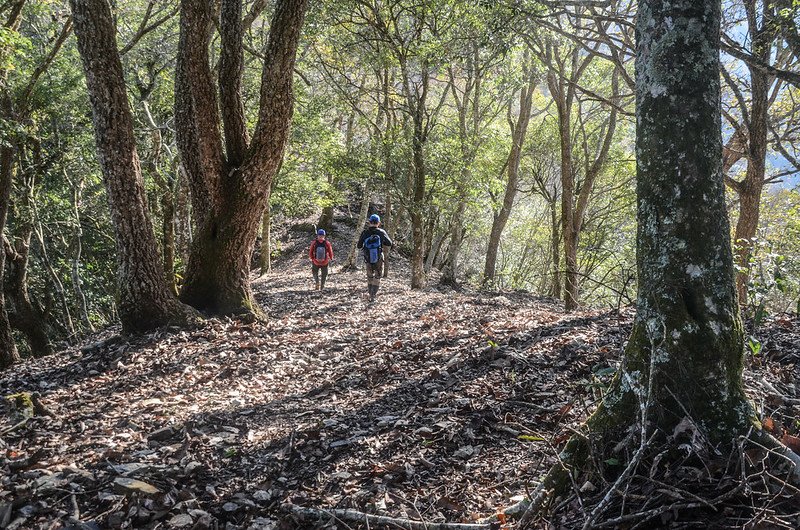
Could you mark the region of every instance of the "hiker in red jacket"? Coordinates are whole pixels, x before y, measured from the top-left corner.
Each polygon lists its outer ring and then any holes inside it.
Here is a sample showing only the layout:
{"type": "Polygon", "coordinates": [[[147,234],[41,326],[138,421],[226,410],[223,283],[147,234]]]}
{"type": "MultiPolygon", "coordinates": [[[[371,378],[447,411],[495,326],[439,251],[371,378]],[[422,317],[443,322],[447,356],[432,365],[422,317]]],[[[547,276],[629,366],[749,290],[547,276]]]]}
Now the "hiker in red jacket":
{"type": "Polygon", "coordinates": [[[315,282],[315,289],[318,290],[324,289],[326,280],[328,275],[328,266],[334,257],[332,245],[327,239],[325,230],[319,228],[316,239],[311,244],[309,250],[309,257],[312,263],[312,272],[315,282]]]}

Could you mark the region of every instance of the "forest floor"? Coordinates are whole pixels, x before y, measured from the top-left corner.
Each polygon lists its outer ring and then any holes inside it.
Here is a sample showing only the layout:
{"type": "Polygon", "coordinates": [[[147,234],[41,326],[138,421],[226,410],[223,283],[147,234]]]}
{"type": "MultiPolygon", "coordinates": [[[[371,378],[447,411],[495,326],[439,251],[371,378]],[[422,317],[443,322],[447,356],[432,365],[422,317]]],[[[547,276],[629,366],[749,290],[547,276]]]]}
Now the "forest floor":
{"type": "MultiPolygon", "coordinates": [[[[257,297],[270,316],[267,323],[245,324],[231,319],[209,320],[198,330],[167,330],[131,339],[119,336],[116,329],[108,329],[87,343],[46,358],[29,361],[0,375],[0,395],[37,391],[44,408],[20,426],[18,415],[7,409],[0,422],[0,528],[227,528],[278,529],[335,527],[336,522],[316,523],[287,514],[287,505],[325,509],[346,508],[429,522],[471,522],[490,516],[524,496],[553,462],[555,452],[593,408],[619,360],[631,325],[633,310],[564,312],[558,303],[515,291],[491,294],[434,288],[411,292],[404,264],[396,261],[375,305],[368,305],[363,271],[341,272],[335,264],[325,292],[314,292],[302,246],[289,247],[271,275],[253,280],[257,297]]],[[[768,322],[757,334],[764,346],[757,356],[748,355],[746,379],[749,393],[765,415],[796,431],[800,350],[800,320],[781,316],[768,322]]]]}

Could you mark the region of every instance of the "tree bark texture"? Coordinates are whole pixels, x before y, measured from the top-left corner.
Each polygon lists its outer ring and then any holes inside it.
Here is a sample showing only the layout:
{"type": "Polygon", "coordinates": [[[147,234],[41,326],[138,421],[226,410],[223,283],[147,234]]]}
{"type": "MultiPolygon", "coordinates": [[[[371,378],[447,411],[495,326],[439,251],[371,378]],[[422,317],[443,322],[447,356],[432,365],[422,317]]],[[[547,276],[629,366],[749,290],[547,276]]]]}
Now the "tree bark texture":
{"type": "MultiPolygon", "coordinates": [[[[5,226],[7,217],[13,178],[13,170],[12,166],[14,151],[10,146],[0,146],[0,237],[5,226]]],[[[7,312],[3,290],[0,287],[0,370],[20,361],[19,354],[14,341],[7,312]]],[[[5,266],[5,251],[0,251],[0,285],[2,285],[5,266]]]]}
{"type": "Polygon", "coordinates": [[[260,252],[260,273],[262,276],[272,272],[272,262],[271,258],[272,250],[271,219],[272,215],[269,198],[262,218],[262,238],[260,252]]]}
{"type": "Polygon", "coordinates": [[[502,235],[511,213],[519,186],[519,169],[523,145],[526,137],[532,106],[533,96],[539,76],[532,63],[526,64],[525,70],[527,85],[520,91],[519,100],[519,115],[515,124],[510,117],[509,122],[512,134],[512,143],[508,158],[506,173],[507,178],[502,205],[494,216],[489,239],[483,275],[483,286],[492,286],[495,282],[497,259],[502,235]]]}
{"type": "Polygon", "coordinates": [[[8,273],[4,280],[3,288],[6,296],[9,321],[12,327],[24,335],[32,355],[36,357],[48,355],[54,351],[48,336],[49,327],[45,312],[42,307],[31,300],[27,287],[28,283],[27,276],[30,245],[33,228],[29,219],[24,225],[19,227],[15,246],[5,240],[6,267],[8,273]]]}
{"type": "Polygon", "coordinates": [[[299,37],[307,5],[305,0],[281,0],[277,2],[264,55],[258,120],[249,142],[241,111],[242,44],[241,0],[223,0],[220,25],[222,47],[219,74],[219,106],[209,59],[209,45],[213,30],[213,6],[209,3],[184,0],[181,4],[180,33],[176,77],[175,109],[178,145],[189,181],[196,228],[180,299],[198,309],[214,314],[261,314],[252,296],[249,277],[251,256],[268,198],[268,190],[281,162],[293,108],[292,79],[299,37]],[[224,128],[224,149],[218,109],[220,107],[224,128]]]}
{"type": "MultiPolygon", "coordinates": [[[[747,288],[750,275],[750,261],[759,223],[761,197],[765,181],[768,125],[770,104],[769,97],[770,87],[773,81],[770,75],[749,65],[751,102],[747,127],[747,167],[744,180],[735,184],[734,189],[739,195],[739,216],[735,229],[734,242],[736,246],[736,262],[739,269],[737,273],[737,290],[740,304],[746,304],[748,295],[747,288]]],[[[752,54],[762,63],[769,63],[774,37],[773,28],[764,20],[759,23],[755,2],[749,4],[745,1],[749,27],[752,34],[752,54]]],[[[764,2],[765,16],[769,10],[768,2],[764,2]]]]}
{"type": "Polygon", "coordinates": [[[114,24],[108,3],[101,0],[70,0],[80,55],[83,63],[92,110],[97,151],[110,206],[118,257],[118,309],[123,328],[126,332],[139,332],[174,323],[186,323],[191,318],[188,309],[180,305],[169,291],[164,278],[157,246],[145,199],[144,184],[133,132],[133,123],[128,101],[122,67],[117,49],[114,24]]]}
{"type": "Polygon", "coordinates": [[[636,62],[637,96],[637,261],[639,285],[635,323],[622,366],[599,411],[588,422],[596,431],[625,428],[636,416],[652,368],[652,402],[648,419],[668,434],[687,414],[713,443],[732,444],[735,436],[746,431],[752,414],[743,391],[743,332],[736,300],[733,259],[723,183],[720,109],[719,56],[720,0],[647,0],[640,2],[636,33],[638,45],[636,62]]]}

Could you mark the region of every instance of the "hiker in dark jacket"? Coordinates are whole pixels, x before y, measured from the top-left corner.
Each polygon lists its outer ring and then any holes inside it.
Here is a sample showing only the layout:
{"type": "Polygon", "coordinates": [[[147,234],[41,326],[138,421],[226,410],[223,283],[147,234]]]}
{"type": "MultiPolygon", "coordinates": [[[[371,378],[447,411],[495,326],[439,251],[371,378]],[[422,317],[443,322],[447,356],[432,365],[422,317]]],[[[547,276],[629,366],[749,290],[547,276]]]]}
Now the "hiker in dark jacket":
{"type": "Polygon", "coordinates": [[[318,290],[324,289],[326,280],[328,275],[328,266],[330,262],[334,257],[332,245],[327,239],[325,230],[319,228],[316,239],[311,244],[309,250],[309,257],[312,263],[312,272],[315,282],[315,289],[318,290]],[[321,281],[320,278],[320,271],[321,273],[321,281]]]}
{"type": "Polygon", "coordinates": [[[357,247],[364,250],[364,259],[366,264],[369,298],[370,302],[374,302],[379,288],[381,275],[382,276],[384,260],[383,247],[393,247],[393,243],[386,232],[380,226],[380,217],[374,214],[369,217],[369,223],[367,228],[363,230],[358,240],[357,247]]]}

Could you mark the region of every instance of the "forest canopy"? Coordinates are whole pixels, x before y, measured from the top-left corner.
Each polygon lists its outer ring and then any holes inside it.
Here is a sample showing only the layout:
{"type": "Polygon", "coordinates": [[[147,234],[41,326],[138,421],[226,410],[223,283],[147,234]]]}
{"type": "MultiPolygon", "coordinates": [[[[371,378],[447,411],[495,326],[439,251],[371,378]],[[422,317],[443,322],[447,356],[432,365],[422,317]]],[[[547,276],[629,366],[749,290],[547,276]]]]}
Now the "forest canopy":
{"type": "MultiPolygon", "coordinates": [[[[265,106],[266,55],[275,5],[261,0],[242,3],[226,25],[227,12],[194,13],[207,27],[193,42],[181,24],[189,15],[176,2],[116,1],[110,11],[145,195],[147,216],[167,288],[198,309],[226,312],[251,306],[245,289],[218,299],[203,293],[222,290],[210,269],[239,268],[245,284],[253,251],[278,258],[282,243],[261,236],[270,223],[309,223],[331,229],[333,212],[344,210],[358,226],[367,213],[379,213],[400,254],[411,259],[413,287],[439,283],[497,289],[521,289],[563,300],[567,308],[621,306],[635,300],[634,20],[636,2],[479,2],[312,2],[298,38],[291,91],[295,109],[284,148],[262,144],[258,125],[279,111],[265,106]],[[190,195],[216,177],[193,165],[205,148],[218,150],[219,173],[237,167],[259,200],[247,221],[201,216],[190,195]],[[209,225],[247,226],[247,236],[233,263],[198,245],[209,225]],[[190,66],[197,52],[207,53],[207,68],[201,72],[190,66]],[[188,102],[202,100],[197,115],[186,113],[188,102]],[[216,118],[216,138],[203,129],[216,118]]],[[[4,296],[15,342],[24,355],[46,353],[120,319],[114,223],[92,133],[92,116],[71,11],[66,2],[18,0],[3,3],[0,64],[3,197],[4,296]]],[[[739,300],[751,318],[797,309],[800,294],[798,192],[798,7],[796,2],[723,1],[721,69],[725,180],[737,259],[739,300]]]]}

